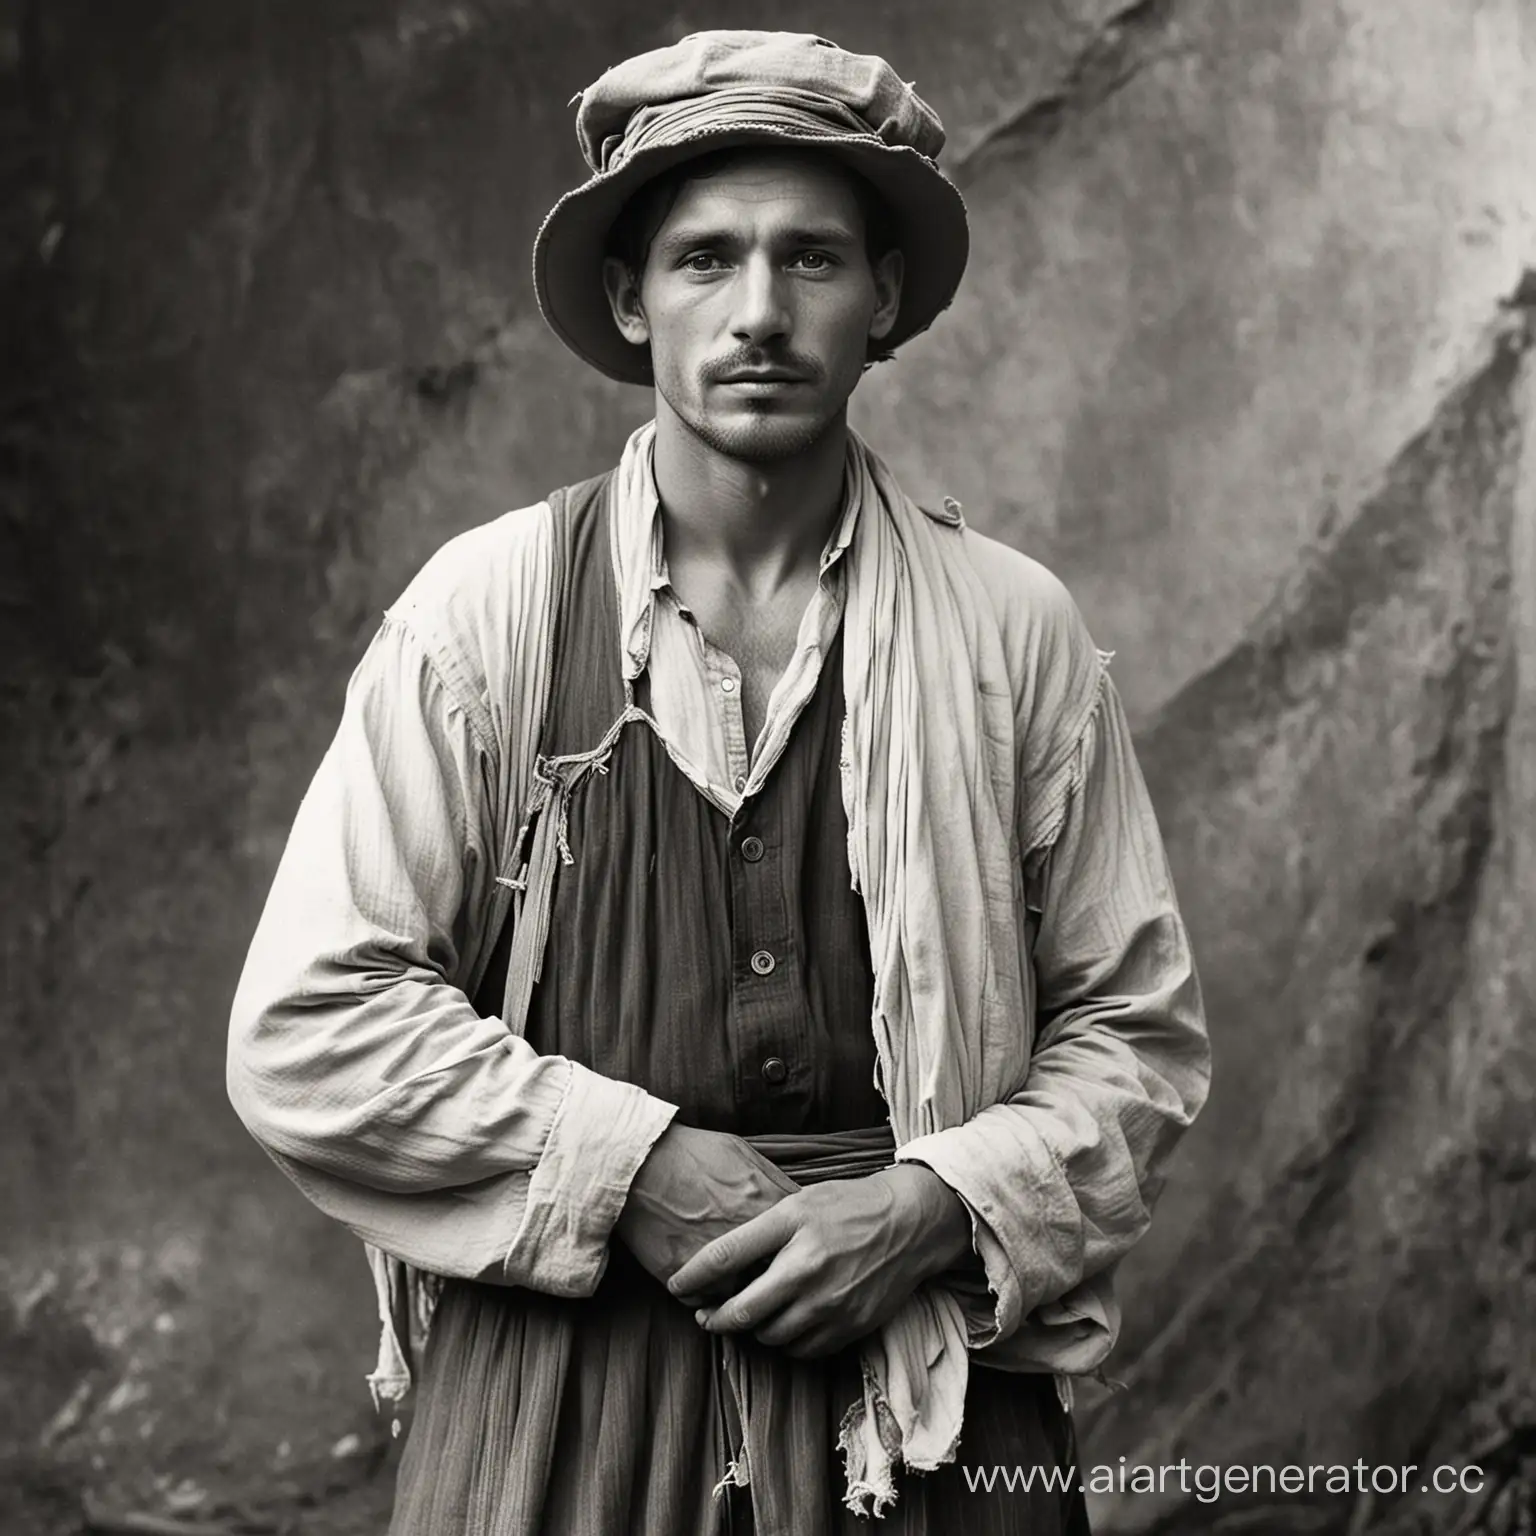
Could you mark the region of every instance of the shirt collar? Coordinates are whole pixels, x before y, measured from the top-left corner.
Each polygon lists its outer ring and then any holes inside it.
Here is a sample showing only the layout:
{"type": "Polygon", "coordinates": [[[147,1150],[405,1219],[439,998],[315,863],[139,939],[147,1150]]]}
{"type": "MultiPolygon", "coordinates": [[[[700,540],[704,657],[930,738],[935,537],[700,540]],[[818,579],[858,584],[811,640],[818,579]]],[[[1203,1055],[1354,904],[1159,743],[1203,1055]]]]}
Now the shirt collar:
{"type": "MultiPolygon", "coordinates": [[[[649,655],[655,594],[671,585],[663,544],[663,525],[654,473],[654,437],[645,452],[640,496],[614,496],[612,508],[612,542],[616,573],[622,573],[619,593],[621,642],[625,680],[633,681],[644,671],[649,655]]],[[[854,478],[845,471],[842,510],[835,529],[822,550],[818,578],[824,582],[850,546],[857,524],[861,498],[851,493],[854,478]]]]}

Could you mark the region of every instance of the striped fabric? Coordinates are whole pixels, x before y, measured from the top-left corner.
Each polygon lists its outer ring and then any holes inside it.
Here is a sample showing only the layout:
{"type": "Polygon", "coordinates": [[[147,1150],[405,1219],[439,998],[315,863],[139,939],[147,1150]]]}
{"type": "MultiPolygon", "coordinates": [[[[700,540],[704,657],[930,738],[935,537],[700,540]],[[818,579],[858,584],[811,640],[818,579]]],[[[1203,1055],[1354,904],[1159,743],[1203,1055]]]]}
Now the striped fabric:
{"type": "Polygon", "coordinates": [[[465,1281],[449,1282],[438,1305],[413,1422],[399,1474],[391,1536],[747,1536],[1088,1536],[1083,1497],[992,1488],[969,1491],[965,1469],[1072,1466],[1076,1455],[1071,1425],[1048,1375],[973,1370],[957,1461],[932,1474],[899,1477],[895,1508],[875,1523],[842,1507],[834,1408],[858,1388],[856,1351],[795,1370],[795,1385],[772,1432],[781,1452],[775,1465],[753,1471],[795,1481],[817,1500],[810,1524],[776,1530],[754,1522],[751,1490],[732,1487],[713,1497],[736,1427],[728,1418],[729,1394],[723,1391],[718,1343],[626,1255],[617,1251],[595,1297],[573,1300],[465,1281]]]}

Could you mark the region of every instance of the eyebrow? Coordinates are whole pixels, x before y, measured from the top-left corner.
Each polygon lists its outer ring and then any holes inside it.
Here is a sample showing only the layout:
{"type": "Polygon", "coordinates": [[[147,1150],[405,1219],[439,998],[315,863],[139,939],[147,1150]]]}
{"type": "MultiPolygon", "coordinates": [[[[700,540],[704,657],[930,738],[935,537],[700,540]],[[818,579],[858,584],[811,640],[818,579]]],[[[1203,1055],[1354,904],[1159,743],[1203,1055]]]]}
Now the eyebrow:
{"type": "MultiPolygon", "coordinates": [[[[711,225],[682,225],[656,240],[656,247],[668,255],[700,247],[728,246],[738,242],[738,237],[724,228],[711,225]]],[[[788,231],[785,237],[786,243],[798,246],[839,246],[850,247],[859,244],[859,235],[843,224],[801,225],[788,231]]]]}

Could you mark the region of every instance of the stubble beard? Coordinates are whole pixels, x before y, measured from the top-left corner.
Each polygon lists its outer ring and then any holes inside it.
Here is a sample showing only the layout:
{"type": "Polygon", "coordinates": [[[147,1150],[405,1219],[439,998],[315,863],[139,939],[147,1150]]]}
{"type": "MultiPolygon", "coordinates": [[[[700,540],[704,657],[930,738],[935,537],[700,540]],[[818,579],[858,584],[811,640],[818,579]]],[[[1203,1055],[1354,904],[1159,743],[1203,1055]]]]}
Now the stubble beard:
{"type": "Polygon", "coordinates": [[[797,421],[792,425],[780,423],[776,431],[761,432],[748,425],[723,424],[706,416],[688,422],[690,429],[712,451],[741,462],[756,464],[778,463],[794,458],[808,451],[819,442],[832,423],[833,417],[797,421]]]}
{"type": "MultiPolygon", "coordinates": [[[[699,441],[715,453],[740,462],[754,464],[780,463],[806,453],[818,443],[840,418],[848,398],[810,418],[801,418],[792,423],[776,421],[768,401],[760,412],[753,407],[752,414],[771,427],[767,432],[757,429],[750,423],[741,424],[727,423],[714,418],[699,404],[693,409],[684,409],[678,397],[680,393],[658,378],[656,387],[675,415],[699,441]]],[[[702,400],[703,389],[693,399],[702,400]]]]}

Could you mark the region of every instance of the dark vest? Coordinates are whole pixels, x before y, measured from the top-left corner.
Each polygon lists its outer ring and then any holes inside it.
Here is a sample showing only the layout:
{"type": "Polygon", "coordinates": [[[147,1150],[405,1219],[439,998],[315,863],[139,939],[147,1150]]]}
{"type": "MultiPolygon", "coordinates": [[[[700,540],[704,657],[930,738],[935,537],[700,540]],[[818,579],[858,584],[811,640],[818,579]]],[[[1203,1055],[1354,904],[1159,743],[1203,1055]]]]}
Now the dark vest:
{"type": "MultiPolygon", "coordinates": [[[[557,872],[549,934],[525,1029],[531,1045],[640,1086],[678,1106],[684,1123],[742,1134],[833,1131],[885,1123],[887,1110],[875,1086],[870,958],[863,903],[851,887],[839,768],[843,703],[841,631],[826,653],[820,680],[766,783],[729,819],[693,787],[644,720],[626,724],[603,773],[586,773],[569,796],[567,842],[574,861],[557,872]]],[[[542,759],[589,752],[626,707],[620,660],[618,603],[609,550],[610,474],[551,496],[564,573],[550,694],[540,746],[542,759]]],[[[498,997],[507,941],[505,934],[481,997],[498,997]]],[[[643,675],[635,702],[649,704],[643,675]]]]}

